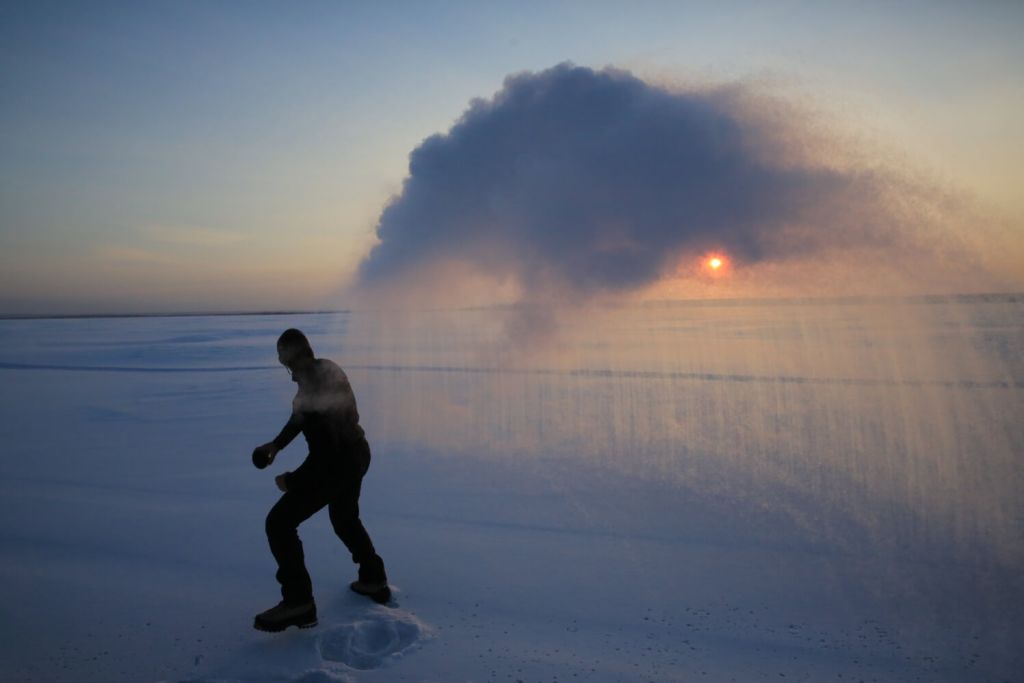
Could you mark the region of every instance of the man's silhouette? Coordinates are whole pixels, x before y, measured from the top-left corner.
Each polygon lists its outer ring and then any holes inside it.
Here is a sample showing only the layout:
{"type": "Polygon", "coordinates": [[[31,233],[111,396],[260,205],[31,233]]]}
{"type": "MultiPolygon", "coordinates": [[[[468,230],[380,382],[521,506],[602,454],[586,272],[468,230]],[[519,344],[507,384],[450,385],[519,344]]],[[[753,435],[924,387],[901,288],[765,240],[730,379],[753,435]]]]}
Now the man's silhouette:
{"type": "Polygon", "coordinates": [[[316,358],[306,336],[298,329],[287,329],[277,341],[278,358],[298,385],[290,419],[275,439],[254,449],[252,459],[257,468],[263,469],[301,432],[307,441],[309,452],[304,462],[295,470],[276,476],[276,484],[283,494],[266,517],[266,531],[271,551],[278,564],[277,579],[281,585],[283,601],[255,618],[255,628],[267,631],[280,631],[291,625],[308,628],[317,624],[317,618],[310,577],[305,567],[302,545],[297,533],[300,524],[327,505],[334,532],[345,544],[359,567],[358,580],[351,584],[351,589],[384,604],[391,598],[384,565],[359,517],[358,502],[362,480],[370,464],[371,453],[359,420],[354,394],[343,370],[331,360],[316,358]]]}

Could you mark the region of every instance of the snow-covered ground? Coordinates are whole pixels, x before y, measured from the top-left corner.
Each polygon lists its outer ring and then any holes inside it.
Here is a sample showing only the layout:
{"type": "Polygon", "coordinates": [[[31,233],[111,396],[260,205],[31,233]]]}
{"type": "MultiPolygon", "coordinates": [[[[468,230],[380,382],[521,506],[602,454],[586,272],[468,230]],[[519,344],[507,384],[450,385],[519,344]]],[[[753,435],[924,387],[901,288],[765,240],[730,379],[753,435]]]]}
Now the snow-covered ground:
{"type": "Polygon", "coordinates": [[[644,306],[564,316],[554,336],[507,341],[503,311],[0,321],[0,616],[0,679],[16,681],[904,681],[1022,681],[1024,642],[1024,303],[1001,301],[897,306],[834,304],[644,306]],[[287,417],[293,386],[275,358],[274,341],[290,325],[305,329],[319,354],[336,359],[349,372],[374,454],[360,507],[396,588],[394,606],[379,607],[346,590],[355,570],[323,513],[300,528],[321,614],[318,628],[273,635],[252,630],[252,616],[279,599],[262,520],[277,496],[272,474],[296,466],[304,456],[298,439],[267,472],[252,468],[250,450],[275,435],[287,417]]]}

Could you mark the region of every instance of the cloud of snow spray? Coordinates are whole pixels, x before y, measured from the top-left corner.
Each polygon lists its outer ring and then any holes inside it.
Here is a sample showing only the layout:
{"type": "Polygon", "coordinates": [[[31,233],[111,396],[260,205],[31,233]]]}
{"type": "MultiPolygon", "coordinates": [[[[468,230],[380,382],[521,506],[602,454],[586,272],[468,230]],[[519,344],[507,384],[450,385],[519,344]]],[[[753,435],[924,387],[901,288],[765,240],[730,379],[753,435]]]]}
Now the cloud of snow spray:
{"type": "Polygon", "coordinates": [[[384,442],[446,453],[555,457],[583,457],[600,466],[683,486],[694,496],[711,495],[804,525],[813,537],[844,546],[865,538],[887,547],[950,547],[951,555],[1023,561],[1023,550],[1012,546],[1021,474],[1013,459],[1024,441],[1019,419],[1021,367],[1020,303],[953,300],[947,303],[755,303],[589,306],[642,292],[671,279],[700,283],[687,266],[712,252],[726,253],[746,297],[780,292],[808,296],[924,291],[989,286],[954,236],[962,223],[956,201],[901,172],[867,163],[816,129],[806,114],[740,84],[675,91],[650,85],[626,72],[564,66],[510,77],[492,99],[475,101],[449,132],[426,139],[410,156],[409,177],[379,218],[378,243],[360,266],[355,289],[413,306],[387,320],[371,312],[349,331],[347,362],[375,369],[373,394],[360,405],[384,442]],[[494,294],[515,304],[512,318],[495,319],[488,310],[438,309],[449,292],[494,294]],[[535,345],[527,358],[493,358],[480,350],[535,338],[559,322],[558,344],[535,345]]]}
{"type": "MultiPolygon", "coordinates": [[[[556,305],[578,308],[583,303],[641,291],[667,278],[684,276],[709,253],[725,253],[736,274],[765,266],[814,263],[843,252],[864,260],[898,261],[902,269],[933,255],[944,240],[934,210],[949,200],[890,171],[856,163],[797,109],[741,84],[676,91],[651,85],[624,71],[592,69],[563,64],[544,71],[511,76],[491,100],[475,100],[449,132],[429,137],[410,154],[409,173],[399,194],[383,210],[376,230],[379,241],[359,267],[356,286],[362,301],[374,293],[416,303],[460,301],[449,294],[484,293],[518,303],[509,331],[528,333],[550,325],[556,305]]],[[[805,280],[810,269],[791,268],[785,276],[791,284],[805,280]]]]}

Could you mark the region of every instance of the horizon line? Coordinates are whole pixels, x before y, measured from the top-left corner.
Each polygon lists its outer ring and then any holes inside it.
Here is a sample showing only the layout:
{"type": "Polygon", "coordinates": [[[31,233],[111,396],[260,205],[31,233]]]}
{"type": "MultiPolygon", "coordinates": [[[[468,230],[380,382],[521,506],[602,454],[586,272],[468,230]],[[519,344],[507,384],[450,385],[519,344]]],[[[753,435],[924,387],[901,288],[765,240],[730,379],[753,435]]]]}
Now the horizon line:
{"type": "MultiPolygon", "coordinates": [[[[630,305],[643,307],[664,306],[732,306],[766,304],[797,306],[808,305],[845,305],[893,303],[932,305],[947,303],[1013,303],[1024,302],[1024,292],[991,292],[987,293],[899,295],[863,295],[808,297],[749,297],[690,299],[668,299],[636,302],[630,305]]],[[[255,310],[214,311],[61,313],[43,314],[0,314],[0,320],[99,319],[198,317],[262,316],[327,315],[418,310],[422,312],[508,310],[524,305],[512,303],[474,306],[410,309],[397,308],[363,309],[342,308],[336,309],[255,310]]],[[[597,304],[604,308],[621,308],[628,304],[614,303],[597,304]]]]}

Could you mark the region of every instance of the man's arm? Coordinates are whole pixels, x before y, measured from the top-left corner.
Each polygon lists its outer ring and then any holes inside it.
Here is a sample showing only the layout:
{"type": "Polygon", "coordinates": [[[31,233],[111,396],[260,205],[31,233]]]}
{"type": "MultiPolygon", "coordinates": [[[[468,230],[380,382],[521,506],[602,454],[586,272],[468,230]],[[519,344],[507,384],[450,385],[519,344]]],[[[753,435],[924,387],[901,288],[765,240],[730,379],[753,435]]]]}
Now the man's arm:
{"type": "Polygon", "coordinates": [[[271,443],[274,446],[275,452],[282,450],[301,432],[301,419],[299,415],[293,412],[287,423],[271,443]]]}
{"type": "Polygon", "coordinates": [[[301,431],[301,419],[299,415],[293,412],[287,423],[278,435],[271,441],[256,448],[252,455],[253,464],[259,469],[264,469],[272,463],[277,453],[288,445],[301,431]]]}

